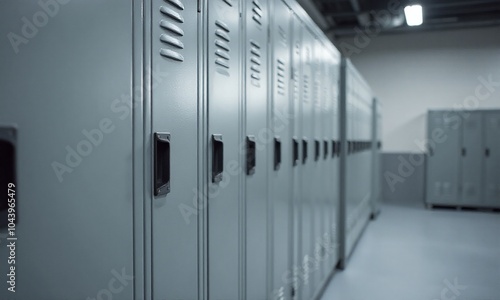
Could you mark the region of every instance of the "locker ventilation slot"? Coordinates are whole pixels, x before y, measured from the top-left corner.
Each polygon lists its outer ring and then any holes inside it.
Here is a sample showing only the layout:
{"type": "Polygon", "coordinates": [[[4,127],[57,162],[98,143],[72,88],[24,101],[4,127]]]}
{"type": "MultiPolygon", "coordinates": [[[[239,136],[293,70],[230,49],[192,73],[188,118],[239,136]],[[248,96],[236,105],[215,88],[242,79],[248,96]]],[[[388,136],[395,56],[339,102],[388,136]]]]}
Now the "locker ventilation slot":
{"type": "Polygon", "coordinates": [[[308,101],[309,103],[309,76],[305,74],[303,76],[303,93],[304,93],[303,97],[303,101],[307,103],[308,101]]]}
{"type": "Polygon", "coordinates": [[[170,4],[180,10],[184,10],[185,7],[184,6],[182,2],[178,0],[166,0],[166,2],[170,4]]]}
{"type": "Polygon", "coordinates": [[[252,18],[257,24],[260,28],[262,26],[262,22],[263,14],[262,5],[257,0],[253,0],[253,3],[252,1],[253,7],[252,12],[253,14],[252,18]]]}
{"type": "Polygon", "coordinates": [[[281,60],[277,59],[277,88],[278,94],[283,95],[285,95],[285,64],[281,60]]]}
{"type": "Polygon", "coordinates": [[[293,75],[293,81],[294,99],[297,100],[298,100],[300,96],[299,93],[299,71],[294,68],[292,73],[293,75]]]}
{"type": "MultiPolygon", "coordinates": [[[[314,87],[313,91],[314,95],[313,94],[314,100],[315,105],[319,107],[320,105],[320,82],[317,80],[315,80],[314,83],[314,87]]],[[[318,72],[316,75],[317,79],[320,75],[318,72]]]]}
{"type": "Polygon", "coordinates": [[[180,25],[184,23],[184,19],[181,13],[184,9],[183,3],[179,0],[165,0],[166,6],[161,6],[159,10],[163,18],[160,21],[160,27],[165,30],[160,36],[160,40],[163,46],[160,50],[160,55],[176,61],[183,62],[185,57],[178,51],[184,49],[184,45],[180,38],[184,36],[184,32],[180,26],[180,25]]]}
{"type": "Polygon", "coordinates": [[[287,35],[285,30],[280,26],[278,26],[279,32],[280,41],[286,46],[287,46],[287,35]]]}
{"type": "Polygon", "coordinates": [[[231,50],[229,44],[231,40],[229,34],[230,31],[228,26],[224,22],[217,20],[215,23],[217,28],[215,33],[216,37],[215,42],[216,47],[215,54],[216,55],[215,62],[217,65],[227,69],[229,69],[229,62],[231,58],[229,54],[231,50]]]}
{"type": "Polygon", "coordinates": [[[261,53],[261,48],[260,44],[254,41],[250,41],[250,65],[249,63],[251,80],[252,85],[257,86],[255,87],[260,87],[261,71],[261,63],[260,58],[262,54],[261,53]]]}

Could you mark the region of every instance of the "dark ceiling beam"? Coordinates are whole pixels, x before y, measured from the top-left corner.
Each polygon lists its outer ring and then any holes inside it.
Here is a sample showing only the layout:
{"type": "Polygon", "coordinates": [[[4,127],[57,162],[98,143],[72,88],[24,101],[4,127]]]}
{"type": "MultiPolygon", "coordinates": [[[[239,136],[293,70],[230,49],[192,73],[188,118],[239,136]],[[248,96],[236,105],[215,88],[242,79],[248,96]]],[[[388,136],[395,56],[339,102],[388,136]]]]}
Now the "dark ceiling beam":
{"type": "MultiPolygon", "coordinates": [[[[413,27],[405,26],[394,28],[387,29],[383,29],[380,34],[392,34],[403,33],[418,32],[436,30],[459,29],[487,27],[500,26],[500,19],[494,19],[496,20],[477,21],[461,22],[441,24],[426,24],[419,26],[413,27]]],[[[353,36],[357,34],[352,27],[345,27],[343,28],[337,28],[333,31],[334,35],[338,38],[344,37],[353,36]]]]}
{"type": "Polygon", "coordinates": [[[363,16],[361,12],[361,7],[358,0],[349,0],[349,1],[354,12],[358,23],[360,26],[365,24],[370,20],[366,20],[366,15],[363,16]]]}
{"type": "Polygon", "coordinates": [[[466,7],[458,7],[443,9],[432,9],[424,8],[424,15],[433,16],[448,16],[465,15],[480,14],[478,15],[486,14],[497,11],[496,12],[500,11],[500,3],[492,5],[477,5],[466,7]]]}
{"type": "Polygon", "coordinates": [[[498,0],[471,0],[469,1],[460,1],[440,2],[435,2],[423,3],[422,5],[423,7],[434,8],[445,8],[461,6],[474,6],[488,4],[493,4],[498,3],[498,0]]]}
{"type": "MultiPolygon", "coordinates": [[[[500,4],[498,0],[476,0],[474,1],[460,1],[435,3],[435,2],[426,3],[422,3],[423,9],[427,11],[437,9],[448,9],[461,10],[466,11],[471,9],[477,9],[488,10],[488,7],[483,5],[496,5],[500,4]]],[[[351,12],[349,11],[326,11],[322,13],[326,16],[330,16],[335,18],[342,17],[354,17],[360,14],[369,13],[373,10],[367,10],[363,11],[359,9],[351,12]]],[[[352,7],[359,7],[359,0],[345,0],[351,2],[352,7]],[[353,1],[357,3],[353,3],[353,1]]],[[[321,0],[328,4],[328,0],[321,0]]]]}

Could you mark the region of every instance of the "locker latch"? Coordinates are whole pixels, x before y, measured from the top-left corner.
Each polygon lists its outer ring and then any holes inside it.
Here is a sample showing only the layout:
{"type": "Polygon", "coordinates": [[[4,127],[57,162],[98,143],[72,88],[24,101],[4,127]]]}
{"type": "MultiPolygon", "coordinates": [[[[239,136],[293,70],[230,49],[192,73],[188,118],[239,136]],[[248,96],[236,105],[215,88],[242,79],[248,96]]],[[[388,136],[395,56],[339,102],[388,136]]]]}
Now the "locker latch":
{"type": "Polygon", "coordinates": [[[296,166],[298,164],[299,160],[299,143],[297,139],[295,138],[293,138],[293,166],[296,166]]]}
{"type": "Polygon", "coordinates": [[[246,141],[247,150],[246,153],[246,167],[247,175],[252,175],[255,173],[256,161],[256,146],[255,137],[250,135],[251,136],[247,136],[246,141]]]}
{"type": "Polygon", "coordinates": [[[328,151],[329,153],[328,145],[328,141],[326,140],[324,140],[323,145],[324,143],[323,147],[324,151],[324,159],[325,161],[328,157],[328,151]]]}
{"type": "Polygon", "coordinates": [[[223,169],[224,149],[223,140],[221,134],[213,134],[212,137],[212,183],[219,183],[223,178],[223,169]]]}
{"type": "Polygon", "coordinates": [[[320,142],[319,140],[315,140],[315,161],[319,161],[318,160],[320,156],[320,142]]]}
{"type": "Polygon", "coordinates": [[[16,193],[18,189],[16,179],[16,163],[17,133],[15,127],[0,127],[0,186],[5,193],[3,198],[0,202],[0,228],[6,228],[9,223],[9,219],[15,219],[13,223],[17,223],[18,218],[19,218],[17,213],[15,213],[15,218],[8,218],[8,214],[9,204],[15,203],[18,207],[19,199],[16,193]]]}
{"type": "Polygon", "coordinates": [[[308,142],[307,138],[304,137],[302,141],[302,149],[303,147],[302,154],[302,164],[305,164],[307,160],[308,154],[308,142]]]}
{"type": "Polygon", "coordinates": [[[280,137],[275,137],[274,142],[274,170],[278,170],[280,169],[281,161],[281,142],[280,137]]]}
{"type": "Polygon", "coordinates": [[[154,134],[154,196],[159,196],[168,194],[170,191],[170,133],[160,133],[158,132],[154,134]]]}

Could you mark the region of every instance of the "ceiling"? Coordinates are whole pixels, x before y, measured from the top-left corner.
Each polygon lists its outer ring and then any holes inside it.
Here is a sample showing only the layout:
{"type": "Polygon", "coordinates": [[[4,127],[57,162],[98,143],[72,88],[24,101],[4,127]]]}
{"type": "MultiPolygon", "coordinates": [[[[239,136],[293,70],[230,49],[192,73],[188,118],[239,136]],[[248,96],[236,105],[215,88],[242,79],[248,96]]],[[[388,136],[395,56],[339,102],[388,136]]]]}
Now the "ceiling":
{"type": "MultiPolygon", "coordinates": [[[[383,33],[390,33],[429,30],[439,30],[455,28],[468,28],[500,25],[500,0],[418,0],[414,1],[402,0],[307,0],[313,3],[322,20],[322,28],[329,36],[337,37],[356,35],[356,28],[361,29],[367,27],[379,30],[383,33]],[[423,8],[424,21],[423,25],[415,27],[406,26],[403,9],[407,4],[421,4],[423,8]]],[[[306,0],[299,0],[299,3],[306,0]]]]}

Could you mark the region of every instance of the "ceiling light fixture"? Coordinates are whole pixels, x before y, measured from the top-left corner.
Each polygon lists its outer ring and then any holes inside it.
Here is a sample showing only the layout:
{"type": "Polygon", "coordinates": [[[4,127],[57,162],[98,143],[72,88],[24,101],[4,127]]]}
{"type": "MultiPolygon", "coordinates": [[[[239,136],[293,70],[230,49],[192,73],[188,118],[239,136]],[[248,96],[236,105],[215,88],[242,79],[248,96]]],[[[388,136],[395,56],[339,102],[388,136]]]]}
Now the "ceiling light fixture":
{"type": "Polygon", "coordinates": [[[404,10],[406,21],[408,26],[418,26],[422,24],[423,22],[423,17],[422,6],[417,4],[418,5],[410,5],[405,7],[404,10]]]}

